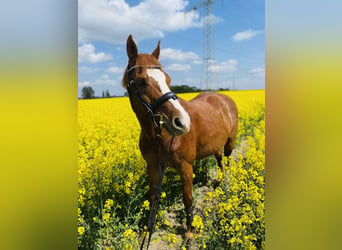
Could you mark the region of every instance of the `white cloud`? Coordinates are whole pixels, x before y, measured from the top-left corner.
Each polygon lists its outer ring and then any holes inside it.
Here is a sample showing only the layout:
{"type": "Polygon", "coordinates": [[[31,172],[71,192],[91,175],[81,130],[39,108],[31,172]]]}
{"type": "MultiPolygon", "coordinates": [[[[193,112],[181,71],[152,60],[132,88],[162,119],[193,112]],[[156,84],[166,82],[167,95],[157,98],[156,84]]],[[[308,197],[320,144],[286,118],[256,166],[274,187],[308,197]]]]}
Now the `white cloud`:
{"type": "Polygon", "coordinates": [[[258,31],[249,29],[244,31],[238,32],[232,37],[232,39],[233,41],[238,42],[246,40],[249,40],[261,32],[262,31],[258,31]]]}
{"type": "Polygon", "coordinates": [[[229,59],[229,60],[222,62],[214,64],[216,65],[209,66],[209,68],[208,70],[213,72],[228,73],[234,72],[237,71],[237,64],[238,64],[237,60],[233,59],[229,59]]]}
{"type": "Polygon", "coordinates": [[[169,32],[187,29],[191,27],[201,27],[202,24],[197,11],[192,11],[185,13],[185,9],[188,4],[187,0],[143,0],[137,5],[131,6],[123,0],[78,0],[78,12],[79,42],[100,41],[115,44],[124,44],[128,35],[131,33],[136,41],[148,38],[163,37],[165,32],[169,32]]]}
{"type": "Polygon", "coordinates": [[[195,62],[200,61],[200,58],[196,53],[192,52],[184,52],[178,49],[166,48],[165,49],[161,49],[160,55],[160,59],[163,60],[168,60],[185,61],[190,60],[195,62]]]}
{"type": "Polygon", "coordinates": [[[107,71],[107,72],[116,74],[121,73],[125,72],[124,71],[124,69],[122,68],[113,66],[113,67],[108,68],[107,71]]]}
{"type": "Polygon", "coordinates": [[[118,81],[115,79],[111,79],[107,74],[103,74],[101,77],[93,81],[87,81],[79,82],[78,84],[79,88],[81,88],[85,86],[116,86],[118,85],[118,81]]]}
{"type": "Polygon", "coordinates": [[[186,83],[198,83],[198,79],[190,77],[187,77],[185,80],[186,83]]]}
{"type": "Polygon", "coordinates": [[[97,69],[99,68],[95,68],[84,66],[82,66],[78,68],[78,71],[81,73],[90,74],[88,73],[93,73],[99,70],[97,69]]]}
{"type": "Polygon", "coordinates": [[[117,81],[114,79],[110,79],[110,77],[106,74],[103,75],[98,79],[94,81],[94,85],[109,86],[115,86],[117,85],[117,81]]]}
{"type": "Polygon", "coordinates": [[[199,65],[202,64],[202,59],[199,58],[199,59],[192,61],[192,65],[193,64],[199,65]]]}
{"type": "Polygon", "coordinates": [[[82,81],[84,82],[79,82],[78,85],[79,88],[82,88],[86,86],[90,86],[92,84],[88,81],[82,81]]]}
{"type": "Polygon", "coordinates": [[[91,44],[83,44],[82,46],[78,47],[78,62],[94,63],[98,62],[105,61],[112,59],[112,57],[110,54],[106,54],[102,52],[96,53],[95,50],[95,46],[91,44]]]}
{"type": "Polygon", "coordinates": [[[264,77],[265,75],[265,65],[262,65],[262,66],[255,68],[251,69],[250,72],[253,76],[258,77],[264,77]]]}
{"type": "Polygon", "coordinates": [[[189,71],[191,69],[191,65],[189,64],[170,64],[172,65],[168,65],[166,68],[166,70],[173,71],[189,71]]]}

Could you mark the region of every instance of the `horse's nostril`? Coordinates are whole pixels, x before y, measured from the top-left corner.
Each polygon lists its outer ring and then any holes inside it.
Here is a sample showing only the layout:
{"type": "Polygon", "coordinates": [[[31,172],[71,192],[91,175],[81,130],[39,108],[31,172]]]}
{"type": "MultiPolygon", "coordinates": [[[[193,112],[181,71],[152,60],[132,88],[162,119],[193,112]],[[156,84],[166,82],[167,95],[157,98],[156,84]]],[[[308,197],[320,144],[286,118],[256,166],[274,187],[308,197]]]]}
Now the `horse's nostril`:
{"type": "Polygon", "coordinates": [[[183,126],[185,125],[183,125],[178,117],[177,116],[174,120],[174,125],[178,128],[183,129],[183,126]]]}

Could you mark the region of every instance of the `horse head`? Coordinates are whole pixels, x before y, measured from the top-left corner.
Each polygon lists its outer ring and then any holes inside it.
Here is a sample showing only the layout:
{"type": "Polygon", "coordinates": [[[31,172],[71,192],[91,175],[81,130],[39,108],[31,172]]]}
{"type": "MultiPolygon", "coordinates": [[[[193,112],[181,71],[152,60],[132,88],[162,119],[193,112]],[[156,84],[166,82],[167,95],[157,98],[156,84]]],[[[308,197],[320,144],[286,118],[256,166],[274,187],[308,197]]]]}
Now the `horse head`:
{"type": "Polygon", "coordinates": [[[151,114],[153,118],[158,117],[163,120],[163,123],[168,131],[173,136],[180,136],[190,131],[190,117],[178,100],[176,94],[170,90],[171,77],[163,70],[161,65],[158,60],[160,52],[160,40],[155,50],[150,54],[139,54],[138,49],[131,35],[127,38],[127,47],[128,65],[123,78],[123,85],[128,91],[132,107],[140,122],[145,121],[149,116],[147,113],[151,114]]]}

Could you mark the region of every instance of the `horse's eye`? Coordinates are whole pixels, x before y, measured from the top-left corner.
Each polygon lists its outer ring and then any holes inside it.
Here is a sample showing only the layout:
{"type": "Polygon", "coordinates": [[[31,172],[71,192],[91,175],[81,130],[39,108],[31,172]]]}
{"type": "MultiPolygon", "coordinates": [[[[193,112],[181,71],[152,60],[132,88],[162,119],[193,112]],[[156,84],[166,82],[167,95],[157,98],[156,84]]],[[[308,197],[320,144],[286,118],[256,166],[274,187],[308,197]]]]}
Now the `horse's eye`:
{"type": "Polygon", "coordinates": [[[140,79],[138,82],[139,86],[142,87],[146,87],[147,86],[147,82],[146,79],[140,79]]]}

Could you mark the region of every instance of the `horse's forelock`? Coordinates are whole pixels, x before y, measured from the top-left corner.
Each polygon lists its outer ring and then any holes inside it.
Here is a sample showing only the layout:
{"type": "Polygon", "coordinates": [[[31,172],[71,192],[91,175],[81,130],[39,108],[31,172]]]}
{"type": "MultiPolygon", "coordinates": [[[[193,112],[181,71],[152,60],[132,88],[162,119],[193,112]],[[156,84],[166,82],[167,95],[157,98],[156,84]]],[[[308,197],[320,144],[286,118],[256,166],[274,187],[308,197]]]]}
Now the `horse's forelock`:
{"type": "MultiPolygon", "coordinates": [[[[131,66],[141,66],[141,68],[145,68],[146,70],[150,67],[154,67],[157,66],[161,67],[161,65],[157,59],[152,55],[146,54],[138,54],[138,56],[136,57],[134,65],[131,66]]],[[[122,85],[126,90],[129,83],[127,72],[128,69],[126,68],[123,75],[122,81],[122,85]]],[[[164,72],[165,73],[168,84],[170,81],[170,77],[164,72]]]]}

